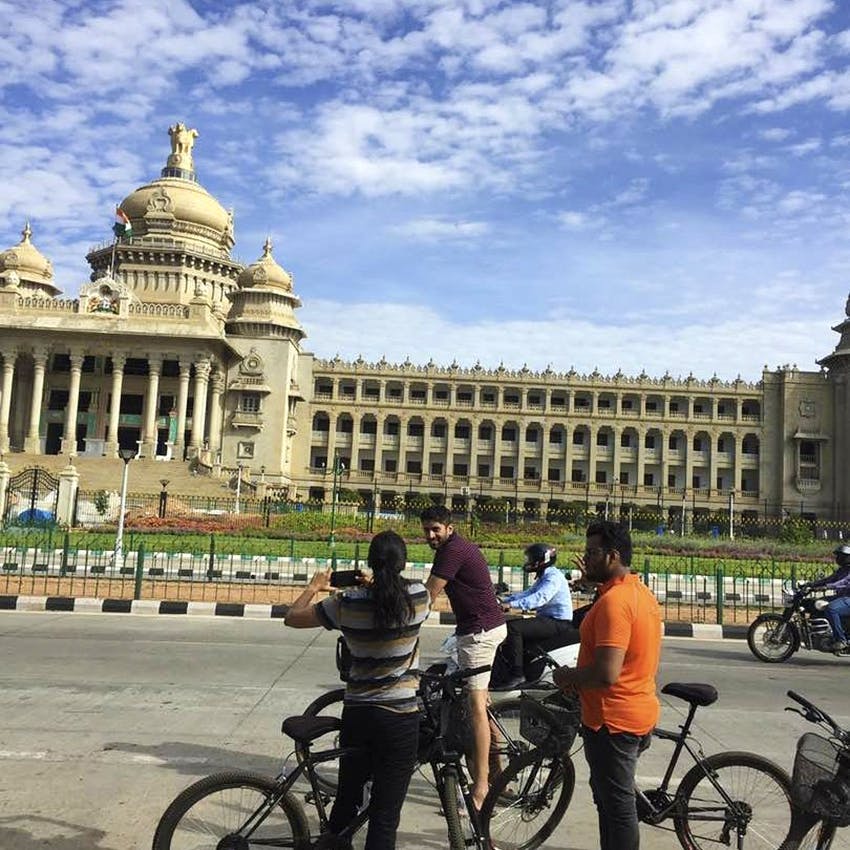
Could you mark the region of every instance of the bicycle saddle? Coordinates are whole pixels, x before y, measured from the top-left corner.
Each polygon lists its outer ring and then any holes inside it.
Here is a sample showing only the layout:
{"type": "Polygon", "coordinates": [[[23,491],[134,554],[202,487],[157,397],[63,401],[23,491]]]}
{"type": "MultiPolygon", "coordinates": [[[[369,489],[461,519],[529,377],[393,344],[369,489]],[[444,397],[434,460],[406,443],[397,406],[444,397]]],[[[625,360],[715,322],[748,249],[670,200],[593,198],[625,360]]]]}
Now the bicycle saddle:
{"type": "Polygon", "coordinates": [[[692,704],[700,706],[707,706],[712,704],[718,700],[718,693],[716,688],[709,684],[693,683],[668,683],[662,689],[662,693],[668,695],[680,698],[692,704]]]}
{"type": "Polygon", "coordinates": [[[307,743],[327,733],[340,730],[342,721],[338,718],[323,716],[291,716],[282,721],[281,731],[298,743],[307,743]]]}

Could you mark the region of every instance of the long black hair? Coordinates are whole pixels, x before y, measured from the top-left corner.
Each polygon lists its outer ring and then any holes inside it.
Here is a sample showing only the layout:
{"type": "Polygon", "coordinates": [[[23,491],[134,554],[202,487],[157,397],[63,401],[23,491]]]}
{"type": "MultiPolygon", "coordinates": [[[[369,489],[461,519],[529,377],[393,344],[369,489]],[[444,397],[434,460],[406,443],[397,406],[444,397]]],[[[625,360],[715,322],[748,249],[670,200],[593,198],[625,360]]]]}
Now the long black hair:
{"type": "Polygon", "coordinates": [[[400,575],[404,568],[407,558],[407,552],[404,540],[395,531],[387,530],[374,535],[370,545],[367,560],[374,577],[371,587],[373,598],[376,602],[375,615],[376,626],[380,629],[390,629],[399,628],[407,624],[414,614],[413,602],[407,590],[407,583],[400,575]]]}

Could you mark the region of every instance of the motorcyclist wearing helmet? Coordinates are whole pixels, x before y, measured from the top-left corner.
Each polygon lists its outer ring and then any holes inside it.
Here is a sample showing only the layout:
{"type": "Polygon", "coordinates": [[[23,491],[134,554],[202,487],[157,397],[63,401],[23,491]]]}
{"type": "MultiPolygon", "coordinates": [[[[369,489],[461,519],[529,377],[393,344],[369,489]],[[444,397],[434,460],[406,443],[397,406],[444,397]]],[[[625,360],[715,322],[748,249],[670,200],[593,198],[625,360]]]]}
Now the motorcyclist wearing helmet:
{"type": "Polygon", "coordinates": [[[511,594],[502,599],[504,610],[536,611],[535,618],[510,618],[507,623],[508,634],[500,649],[509,667],[509,677],[498,689],[511,690],[524,682],[523,657],[525,646],[530,641],[536,642],[550,638],[572,629],[572,601],[568,579],[561,570],[556,567],[557,552],[555,547],[542,543],[535,543],[525,548],[525,561],[523,569],[536,575],[535,581],[527,590],[511,594]]]}
{"type": "Polygon", "coordinates": [[[841,616],[850,616],[850,545],[845,545],[838,546],[833,552],[837,568],[831,575],[807,584],[808,589],[821,588],[831,590],[835,593],[835,597],[830,601],[823,613],[828,620],[833,632],[832,652],[840,652],[848,647],[848,640],[843,628],[841,620],[841,616]]]}

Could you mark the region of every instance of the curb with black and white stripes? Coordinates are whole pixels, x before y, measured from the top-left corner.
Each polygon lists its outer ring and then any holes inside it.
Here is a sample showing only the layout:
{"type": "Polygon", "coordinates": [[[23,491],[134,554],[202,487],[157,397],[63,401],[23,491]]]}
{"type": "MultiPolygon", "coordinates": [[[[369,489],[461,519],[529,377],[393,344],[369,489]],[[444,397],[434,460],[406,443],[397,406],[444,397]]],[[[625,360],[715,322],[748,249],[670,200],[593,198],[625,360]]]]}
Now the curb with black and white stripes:
{"type": "MultiPolygon", "coordinates": [[[[284,619],[290,606],[282,604],[261,604],[226,602],[108,599],[47,596],[0,596],[0,610],[36,612],[48,611],[121,614],[218,616],[260,619],[284,619]]],[[[741,639],[746,637],[747,625],[692,624],[688,623],[670,622],[664,624],[664,636],[669,637],[688,637],[707,640],[716,639],[741,639]]],[[[439,612],[438,618],[430,617],[424,625],[439,626],[450,626],[455,624],[455,616],[450,612],[439,612]]]]}

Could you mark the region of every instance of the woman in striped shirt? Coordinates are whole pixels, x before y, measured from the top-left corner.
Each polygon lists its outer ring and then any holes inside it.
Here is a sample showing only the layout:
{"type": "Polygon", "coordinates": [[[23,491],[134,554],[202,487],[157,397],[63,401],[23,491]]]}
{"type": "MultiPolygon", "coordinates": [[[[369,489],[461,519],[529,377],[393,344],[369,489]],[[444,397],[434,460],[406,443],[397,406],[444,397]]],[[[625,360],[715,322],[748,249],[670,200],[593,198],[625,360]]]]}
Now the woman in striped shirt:
{"type": "Polygon", "coordinates": [[[416,695],[418,684],[418,637],[420,627],[430,612],[430,596],[422,583],[405,581],[401,576],[407,556],[404,540],[392,530],[378,533],[371,542],[367,562],[372,575],[359,586],[334,593],[314,605],[315,593],[332,590],[329,571],[319,571],[291,607],[285,619],[286,625],[298,628],[319,627],[341,630],[351,655],[352,663],[345,694],[340,745],[355,749],[341,759],[338,792],[330,817],[330,831],[337,834],[353,819],[362,800],[365,783],[371,779],[371,810],[365,850],[394,850],[402,803],[416,762],[419,718],[416,695]]]}

